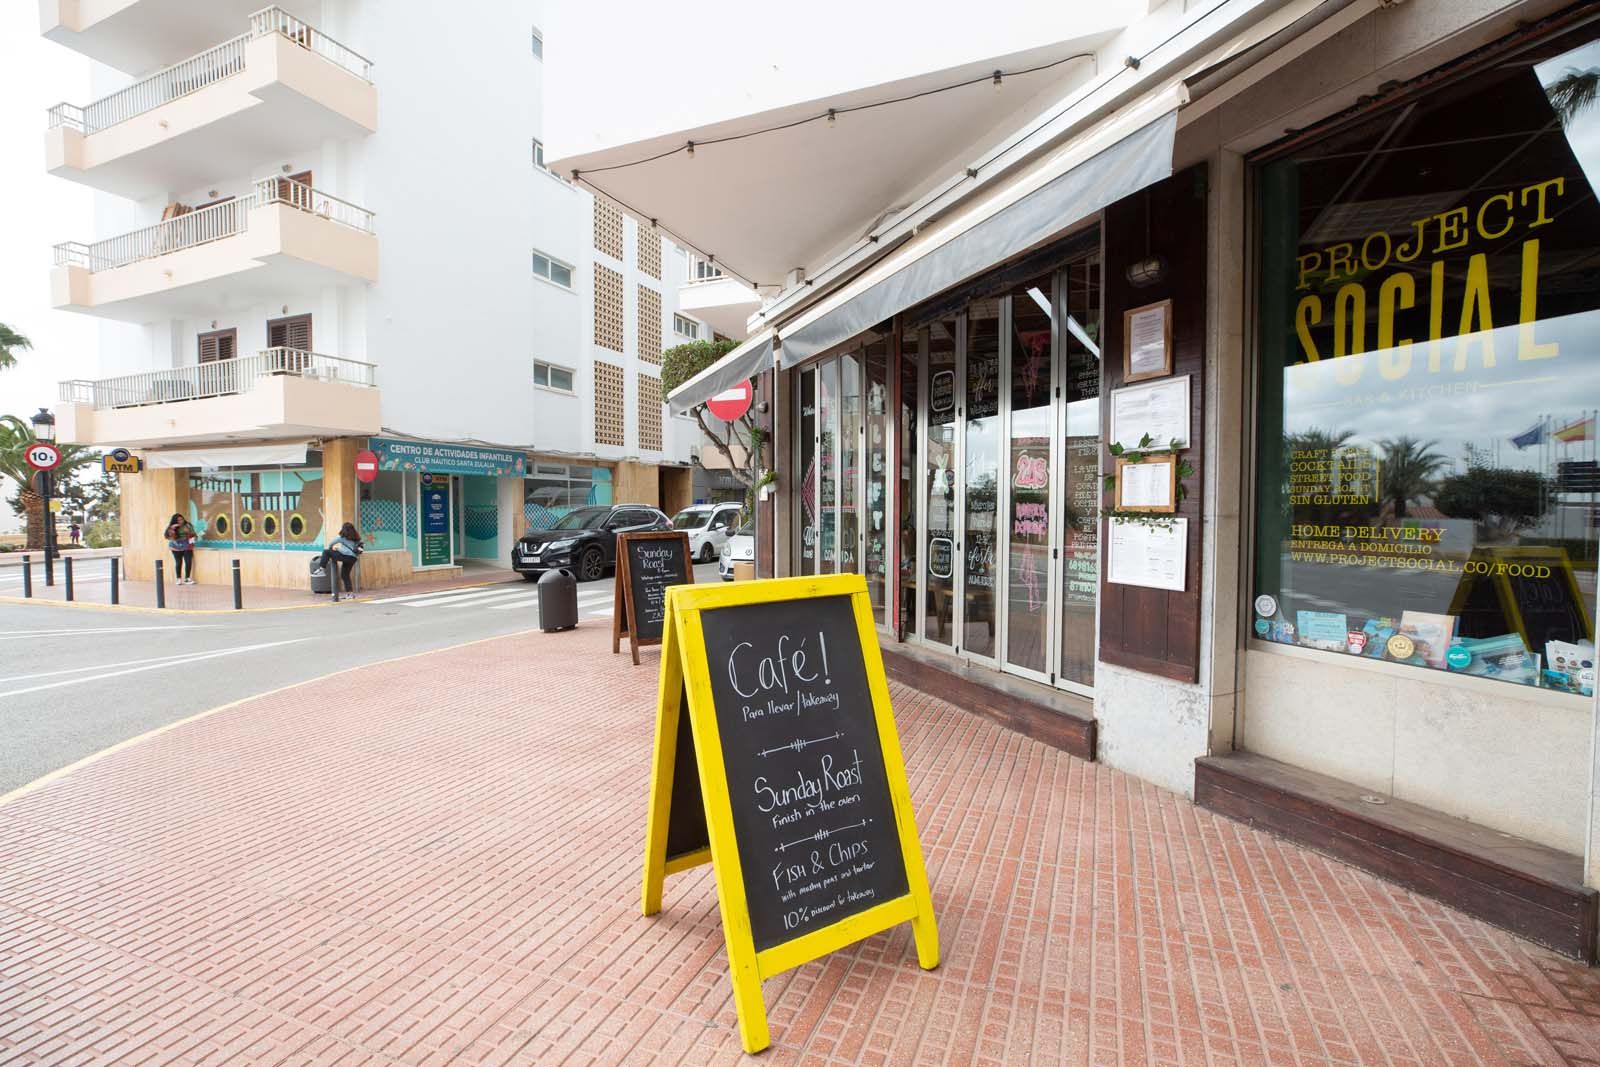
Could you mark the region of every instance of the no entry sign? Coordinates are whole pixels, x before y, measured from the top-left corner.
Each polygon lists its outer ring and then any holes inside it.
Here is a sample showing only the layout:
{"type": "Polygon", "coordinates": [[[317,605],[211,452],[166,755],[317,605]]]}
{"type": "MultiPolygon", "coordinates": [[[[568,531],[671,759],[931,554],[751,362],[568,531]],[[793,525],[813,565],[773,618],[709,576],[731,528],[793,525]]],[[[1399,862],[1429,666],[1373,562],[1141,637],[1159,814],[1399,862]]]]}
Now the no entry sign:
{"type": "Polygon", "coordinates": [[[749,381],[744,381],[711,397],[707,402],[707,407],[714,416],[725,421],[731,421],[744,415],[750,408],[754,391],[749,381]]]}
{"type": "Polygon", "coordinates": [[[377,455],[368,449],[357,452],[354,463],[355,473],[359,482],[369,483],[375,480],[379,468],[377,455]]]}
{"type": "Polygon", "coordinates": [[[55,445],[47,442],[34,442],[26,447],[25,458],[30,467],[40,471],[47,471],[55,469],[61,463],[61,453],[55,445]]]}

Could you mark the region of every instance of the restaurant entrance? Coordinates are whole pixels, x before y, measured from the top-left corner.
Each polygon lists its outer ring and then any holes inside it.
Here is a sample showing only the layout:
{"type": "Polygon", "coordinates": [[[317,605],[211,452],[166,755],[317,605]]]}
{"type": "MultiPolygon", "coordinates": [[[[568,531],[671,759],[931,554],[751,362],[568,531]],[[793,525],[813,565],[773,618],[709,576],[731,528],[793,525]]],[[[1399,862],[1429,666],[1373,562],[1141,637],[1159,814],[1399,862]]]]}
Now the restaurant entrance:
{"type": "Polygon", "coordinates": [[[1031,257],[1026,267],[1000,271],[966,288],[959,300],[936,300],[800,369],[796,383],[796,573],[816,575],[856,570],[865,575],[880,626],[903,626],[908,640],[994,668],[1088,695],[1094,682],[1098,577],[1101,286],[1097,231],[1073,238],[1071,255],[1031,257]],[[890,596],[891,553],[898,547],[895,594],[890,596]]]}

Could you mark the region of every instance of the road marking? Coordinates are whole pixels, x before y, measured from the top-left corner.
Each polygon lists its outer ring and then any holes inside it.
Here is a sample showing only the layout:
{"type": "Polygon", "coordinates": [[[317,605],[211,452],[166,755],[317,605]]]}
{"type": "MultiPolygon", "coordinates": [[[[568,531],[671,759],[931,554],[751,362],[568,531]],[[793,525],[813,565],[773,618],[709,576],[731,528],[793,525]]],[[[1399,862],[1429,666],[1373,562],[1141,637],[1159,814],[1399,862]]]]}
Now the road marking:
{"type": "MultiPolygon", "coordinates": [[[[615,593],[610,589],[581,592],[577,596],[580,611],[599,605],[604,605],[612,602],[615,593]]],[[[538,595],[532,595],[512,602],[484,605],[489,610],[508,610],[525,606],[532,607],[538,603],[538,595]]]]}
{"type": "Polygon", "coordinates": [[[211,659],[307,641],[312,638],[300,638],[281,641],[256,644],[212,651],[171,660],[85,677],[67,679],[9,691],[0,692],[0,699],[72,685],[88,683],[135,673],[195,663],[211,659]]]}
{"type": "Polygon", "coordinates": [[[0,677],[0,683],[9,683],[37,678],[74,674],[134,665],[184,659],[195,656],[197,652],[192,651],[148,658],[84,666],[44,672],[0,677]]]}
{"type": "Polygon", "coordinates": [[[152,626],[48,629],[0,631],[0,641],[15,640],[27,640],[45,637],[52,637],[137,632],[219,628],[214,624],[176,624],[167,626],[152,626]]]}
{"type": "MultiPolygon", "coordinates": [[[[425,593],[375,599],[368,602],[373,604],[394,603],[403,603],[446,598],[461,595],[478,593],[484,591],[485,586],[481,584],[425,593]]],[[[495,588],[512,583],[495,583],[488,588],[495,588]]]]}

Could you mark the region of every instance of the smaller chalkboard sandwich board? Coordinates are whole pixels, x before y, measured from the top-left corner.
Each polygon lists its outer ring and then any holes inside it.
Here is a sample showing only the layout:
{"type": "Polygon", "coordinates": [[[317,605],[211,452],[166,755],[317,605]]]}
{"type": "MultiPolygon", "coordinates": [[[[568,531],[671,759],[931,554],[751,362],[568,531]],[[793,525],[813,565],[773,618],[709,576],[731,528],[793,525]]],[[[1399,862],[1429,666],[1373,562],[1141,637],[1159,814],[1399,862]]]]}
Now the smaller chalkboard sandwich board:
{"type": "Polygon", "coordinates": [[[633,664],[640,664],[639,646],[661,643],[666,612],[666,592],[668,587],[680,584],[692,584],[694,580],[688,535],[682,531],[642,531],[618,535],[613,618],[613,653],[619,653],[622,635],[628,636],[633,664]]]}
{"type": "Polygon", "coordinates": [[[664,877],[709,862],[713,868],[743,1048],[756,1053],[771,1043],[760,983],[765,979],[909,921],[921,967],[932,970],[939,962],[938,935],[865,578],[842,574],[704,586],[681,585],[668,589],[642,887],[643,915],[660,912],[664,877]]]}

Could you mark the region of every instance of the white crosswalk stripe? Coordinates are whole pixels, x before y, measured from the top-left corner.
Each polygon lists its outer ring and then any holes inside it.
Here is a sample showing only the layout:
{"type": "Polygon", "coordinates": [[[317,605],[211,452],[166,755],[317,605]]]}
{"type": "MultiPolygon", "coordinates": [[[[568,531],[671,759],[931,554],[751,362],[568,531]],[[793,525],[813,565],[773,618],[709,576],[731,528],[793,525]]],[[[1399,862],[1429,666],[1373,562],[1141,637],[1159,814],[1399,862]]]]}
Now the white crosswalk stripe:
{"type": "MultiPolygon", "coordinates": [[[[472,587],[374,600],[373,604],[396,604],[409,608],[481,608],[489,610],[537,610],[539,597],[536,589],[525,585],[508,583],[489,587],[472,587]]],[[[615,592],[610,582],[597,585],[580,587],[577,596],[580,615],[587,617],[608,617],[615,592]],[[595,614],[595,609],[605,608],[604,615],[595,614]]]]}

